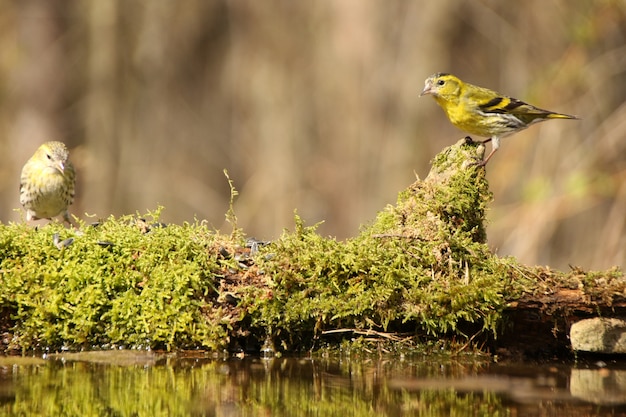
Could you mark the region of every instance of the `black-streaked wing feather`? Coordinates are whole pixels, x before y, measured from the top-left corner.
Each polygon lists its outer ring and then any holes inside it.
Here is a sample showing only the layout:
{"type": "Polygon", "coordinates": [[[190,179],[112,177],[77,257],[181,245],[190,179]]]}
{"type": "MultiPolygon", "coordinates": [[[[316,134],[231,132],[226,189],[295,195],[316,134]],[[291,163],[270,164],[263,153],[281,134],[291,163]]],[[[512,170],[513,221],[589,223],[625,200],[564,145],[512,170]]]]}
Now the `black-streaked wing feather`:
{"type": "Polygon", "coordinates": [[[504,96],[499,96],[478,107],[485,113],[500,114],[505,114],[514,117],[525,124],[529,124],[535,121],[546,119],[551,115],[556,113],[539,108],[517,99],[504,96]]]}
{"type": "Polygon", "coordinates": [[[499,96],[478,107],[485,113],[494,113],[503,114],[507,113],[511,114],[540,114],[551,113],[551,112],[543,110],[528,104],[520,100],[503,96],[499,96]]]}

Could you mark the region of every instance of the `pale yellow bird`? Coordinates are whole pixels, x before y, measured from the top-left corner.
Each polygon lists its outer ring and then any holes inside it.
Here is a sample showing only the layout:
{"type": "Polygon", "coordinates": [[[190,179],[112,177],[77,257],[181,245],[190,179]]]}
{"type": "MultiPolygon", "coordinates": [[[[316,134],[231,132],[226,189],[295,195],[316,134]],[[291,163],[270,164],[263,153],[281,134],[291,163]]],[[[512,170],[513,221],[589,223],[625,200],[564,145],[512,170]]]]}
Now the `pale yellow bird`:
{"type": "Polygon", "coordinates": [[[50,141],[41,145],[22,168],[20,186],[20,202],[26,210],[26,220],[50,219],[61,214],[65,222],[71,225],[68,208],[73,202],[75,190],[75,170],[69,159],[69,151],[63,143],[56,141],[50,141]]]}

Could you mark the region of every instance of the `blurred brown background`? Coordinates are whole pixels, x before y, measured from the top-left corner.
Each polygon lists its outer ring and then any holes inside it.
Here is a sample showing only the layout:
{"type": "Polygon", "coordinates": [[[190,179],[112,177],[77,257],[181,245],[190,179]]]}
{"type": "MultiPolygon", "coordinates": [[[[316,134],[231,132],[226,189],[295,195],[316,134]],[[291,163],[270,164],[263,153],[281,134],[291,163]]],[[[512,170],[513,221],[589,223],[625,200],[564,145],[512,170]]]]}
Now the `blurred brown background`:
{"type": "Polygon", "coordinates": [[[69,145],[79,176],[77,200],[71,211],[80,217],[132,214],[165,205],[163,221],[176,223],[204,218],[215,228],[230,232],[224,220],[229,198],[228,183],[222,172],[226,168],[240,193],[234,208],[246,235],[270,240],[292,226],[294,208],[310,225],[324,220],[319,232],[342,239],[354,235],[418,175],[426,176],[432,156],[465,135],[451,126],[432,98],[417,98],[426,76],[439,71],[451,72],[472,83],[489,87],[551,110],[579,115],[582,121],[550,121],[506,139],[486,170],[494,195],[488,230],[489,243],[500,256],[512,255],[529,264],[546,264],[566,270],[569,264],[598,269],[626,263],[626,4],[624,0],[431,1],[379,0],[260,1],[248,0],[0,0],[0,149],[4,157],[0,169],[0,221],[20,221],[18,185],[21,166],[44,140],[60,140],[69,145]]]}

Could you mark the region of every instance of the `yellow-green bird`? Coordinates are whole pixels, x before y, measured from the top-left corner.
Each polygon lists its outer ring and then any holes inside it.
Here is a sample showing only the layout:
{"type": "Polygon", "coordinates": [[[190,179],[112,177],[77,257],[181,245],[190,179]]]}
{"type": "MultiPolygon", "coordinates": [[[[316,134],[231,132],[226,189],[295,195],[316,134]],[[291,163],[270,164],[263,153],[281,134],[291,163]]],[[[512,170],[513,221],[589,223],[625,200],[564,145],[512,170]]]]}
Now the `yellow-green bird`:
{"type": "Polygon", "coordinates": [[[73,202],[75,190],[75,170],[69,159],[69,152],[65,144],[57,141],[50,141],[41,145],[23,167],[21,172],[20,191],[20,202],[26,210],[26,220],[50,219],[61,214],[65,222],[71,225],[68,208],[73,202]]]}
{"type": "Polygon", "coordinates": [[[484,166],[498,149],[500,145],[500,139],[522,130],[535,123],[551,119],[579,119],[575,116],[553,112],[536,107],[519,100],[482,87],[477,86],[464,82],[454,75],[446,73],[437,73],[425,79],[425,86],[420,96],[430,94],[444,110],[451,123],[465,132],[489,138],[482,143],[492,141],[492,150],[486,158],[479,165],[484,166]]]}

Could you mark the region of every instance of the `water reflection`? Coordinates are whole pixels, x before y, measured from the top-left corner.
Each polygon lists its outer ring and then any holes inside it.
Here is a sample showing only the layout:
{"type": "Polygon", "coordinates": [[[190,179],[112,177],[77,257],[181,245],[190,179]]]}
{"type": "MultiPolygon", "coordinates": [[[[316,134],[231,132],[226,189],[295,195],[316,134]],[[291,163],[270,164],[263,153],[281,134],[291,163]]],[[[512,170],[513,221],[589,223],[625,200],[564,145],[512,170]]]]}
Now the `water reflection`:
{"type": "Polygon", "coordinates": [[[626,404],[626,370],[594,369],[572,369],[570,383],[570,390],[572,395],[585,401],[597,404],[626,404]]]}
{"type": "Polygon", "coordinates": [[[17,416],[340,416],[465,416],[549,415],[553,416],[626,415],[626,368],[613,364],[603,366],[500,365],[478,360],[453,360],[428,357],[380,359],[347,357],[306,359],[276,358],[215,359],[204,355],[186,356],[124,351],[51,356],[46,359],[5,357],[0,360],[0,415],[17,416]]]}

